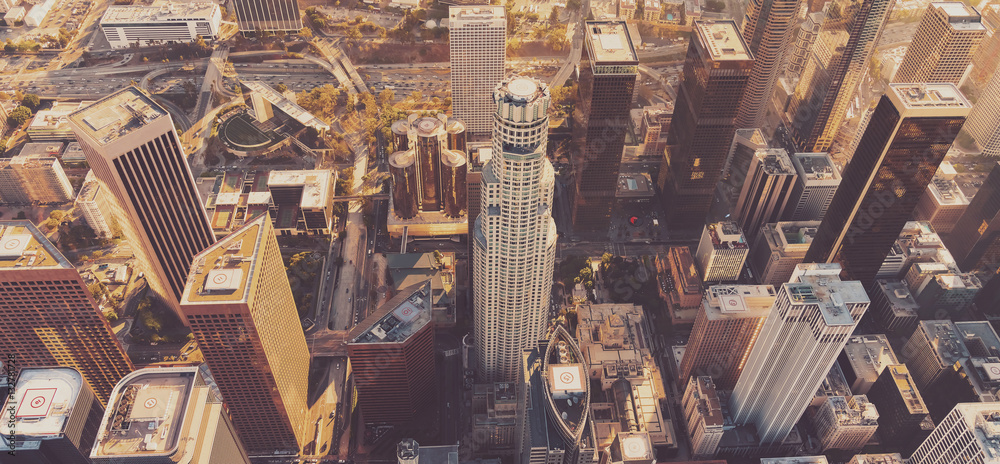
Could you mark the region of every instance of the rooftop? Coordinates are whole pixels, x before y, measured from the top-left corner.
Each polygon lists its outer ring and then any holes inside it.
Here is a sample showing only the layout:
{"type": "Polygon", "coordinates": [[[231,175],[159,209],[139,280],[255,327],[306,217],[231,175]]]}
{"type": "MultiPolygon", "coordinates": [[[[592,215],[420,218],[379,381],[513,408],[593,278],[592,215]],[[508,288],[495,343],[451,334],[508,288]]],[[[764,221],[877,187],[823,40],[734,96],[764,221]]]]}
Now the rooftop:
{"type": "MultiPolygon", "coordinates": [[[[46,131],[63,130],[70,131],[68,124],[68,117],[71,113],[94,103],[93,101],[84,101],[82,102],[55,102],[50,109],[38,111],[35,115],[28,127],[28,131],[46,131]]],[[[51,143],[46,144],[51,146],[51,143]]]]}
{"type": "Polygon", "coordinates": [[[101,20],[101,24],[124,24],[154,22],[193,20],[209,20],[219,12],[219,7],[213,2],[178,2],[165,1],[156,2],[151,5],[115,5],[109,6],[101,20]]]}
{"type": "Polygon", "coordinates": [[[608,64],[612,63],[625,64],[638,64],[638,59],[625,21],[587,21],[586,25],[588,50],[596,64],[608,64]]]}
{"type": "Polygon", "coordinates": [[[828,398],[827,402],[825,407],[833,408],[836,417],[840,426],[877,426],[878,413],[874,405],[868,399],[866,395],[855,395],[848,398],[840,396],[828,398]]]}
{"type": "Polygon", "coordinates": [[[6,399],[3,411],[10,411],[8,420],[0,421],[0,430],[4,439],[13,433],[20,437],[34,437],[57,436],[64,432],[80,392],[85,386],[81,374],[74,369],[66,367],[52,367],[50,368],[23,368],[18,377],[14,394],[6,399]]]}
{"type": "Polygon", "coordinates": [[[950,83],[923,83],[919,84],[907,83],[895,83],[889,85],[890,89],[888,96],[904,114],[902,116],[930,117],[967,116],[972,105],[955,85],[950,83]],[[923,111],[918,111],[911,113],[914,109],[923,111]]]}
{"type": "Polygon", "coordinates": [[[775,226],[775,230],[780,232],[780,248],[784,249],[795,248],[809,249],[808,248],[817,232],[821,221],[796,221],[794,222],[778,222],[775,226]]]}
{"type": "Polygon", "coordinates": [[[450,27],[462,26],[466,23],[490,22],[492,26],[506,26],[504,6],[496,6],[478,5],[476,6],[451,6],[449,9],[450,27]]]}
{"type": "Polygon", "coordinates": [[[694,397],[698,402],[698,411],[707,427],[716,426],[722,426],[726,419],[723,417],[721,403],[714,383],[710,376],[700,376],[698,377],[692,377],[689,382],[696,383],[692,392],[694,397]]]}
{"type": "Polygon", "coordinates": [[[265,241],[265,222],[270,219],[263,214],[195,256],[182,297],[181,303],[240,303],[248,301],[252,280],[259,264],[257,258],[265,241]]]}
{"type": "Polygon", "coordinates": [[[752,60],[751,55],[734,21],[696,21],[695,25],[698,35],[709,51],[713,60],[719,61],[724,60],[752,60]]]}
{"type": "Polygon", "coordinates": [[[177,446],[186,410],[195,386],[198,367],[168,368],[145,369],[128,374],[114,389],[91,455],[92,457],[170,455],[177,446]]]}
{"type": "Polygon", "coordinates": [[[415,333],[427,325],[431,320],[432,314],[430,281],[424,281],[401,290],[358,325],[351,330],[347,337],[348,343],[355,344],[402,343],[415,333]]]}
{"type": "Polygon", "coordinates": [[[985,321],[966,321],[954,323],[956,329],[963,338],[963,342],[972,357],[1000,356],[1000,339],[990,323],[985,321]]]}
{"type": "Polygon", "coordinates": [[[850,309],[850,305],[870,302],[862,284],[857,281],[841,281],[836,276],[814,275],[806,275],[798,276],[798,282],[790,282],[783,285],[792,304],[801,305],[818,305],[826,324],[830,326],[839,325],[853,325],[854,321],[850,309]]]}
{"type": "Polygon", "coordinates": [[[928,414],[928,410],[920,393],[916,386],[911,374],[905,364],[892,365],[887,367],[887,371],[892,378],[901,397],[905,403],[910,414],[928,414]]]}
{"type": "Polygon", "coordinates": [[[963,339],[954,323],[947,320],[926,320],[919,323],[927,337],[929,338],[932,348],[936,350],[937,355],[939,362],[942,366],[950,366],[962,359],[970,356],[968,348],[964,344],[963,339]]]}
{"type": "Polygon", "coordinates": [[[852,463],[855,464],[904,464],[905,462],[899,453],[893,453],[889,454],[859,454],[854,456],[852,463]]]}
{"type": "Polygon", "coordinates": [[[896,317],[903,317],[912,316],[916,317],[919,306],[905,283],[899,280],[889,280],[879,279],[877,282],[879,289],[888,301],[891,309],[896,317]]]}
{"type": "Polygon", "coordinates": [[[932,2],[930,7],[939,8],[948,16],[948,22],[955,30],[962,31],[986,31],[986,27],[981,22],[981,14],[974,8],[961,2],[932,2]]]}
{"type": "Polygon", "coordinates": [[[763,164],[766,175],[792,175],[797,174],[785,149],[778,148],[768,149],[760,149],[756,150],[754,156],[763,164]]]}
{"type": "Polygon", "coordinates": [[[713,285],[705,292],[704,309],[708,320],[733,319],[752,317],[765,317],[769,314],[776,298],[776,292],[773,286],[769,285],[713,285]]]}
{"type": "Polygon", "coordinates": [[[938,176],[934,176],[931,183],[928,186],[928,191],[934,198],[939,205],[968,205],[970,202],[955,180],[947,179],[938,176]]]}
{"type": "Polygon", "coordinates": [[[265,83],[260,81],[247,81],[241,80],[240,82],[252,92],[257,93],[279,110],[305,126],[314,128],[322,132],[330,129],[329,125],[310,113],[300,106],[288,99],[265,83]]]}
{"type": "Polygon", "coordinates": [[[16,220],[14,221],[0,221],[0,270],[47,269],[73,269],[72,265],[62,254],[29,220],[16,220]]]}
{"type": "Polygon", "coordinates": [[[292,186],[302,186],[303,188],[300,206],[304,208],[317,208],[325,206],[329,196],[334,172],[330,170],[283,170],[281,171],[271,171],[267,181],[268,188],[292,186]]]}
{"type": "Polygon", "coordinates": [[[762,458],[761,459],[761,464],[829,464],[827,458],[824,456],[797,456],[795,457],[762,458]]]}
{"type": "Polygon", "coordinates": [[[828,184],[831,185],[838,185],[841,177],[840,172],[833,163],[829,154],[823,153],[797,153],[791,158],[799,177],[805,180],[820,185],[828,184]]]}
{"type": "Polygon", "coordinates": [[[988,459],[983,462],[993,464],[1000,462],[1000,405],[993,403],[960,403],[954,407],[961,412],[962,416],[970,430],[972,430],[979,444],[986,452],[988,459]]]}
{"type": "Polygon", "coordinates": [[[549,406],[550,422],[560,430],[564,438],[572,440],[579,437],[586,428],[587,416],[590,406],[590,383],[583,364],[584,360],[580,349],[563,326],[558,324],[548,342],[543,359],[542,373],[543,389],[547,395],[546,401],[549,406]]]}
{"type": "Polygon", "coordinates": [[[168,115],[166,111],[149,97],[146,93],[134,86],[130,86],[112,94],[87,107],[76,111],[69,115],[69,120],[101,145],[106,145],[119,139],[144,126],[154,120],[168,115]]]}
{"type": "Polygon", "coordinates": [[[64,146],[63,142],[55,141],[57,142],[48,142],[28,143],[24,145],[18,154],[18,156],[36,156],[51,157],[60,155],[62,153],[64,146]]]}
{"type": "Polygon", "coordinates": [[[820,397],[827,398],[839,396],[848,396],[852,394],[850,387],[845,377],[842,369],[839,363],[834,363],[830,370],[821,382],[815,396],[820,397]]]}
{"type": "Polygon", "coordinates": [[[746,248],[747,244],[744,236],[740,228],[735,222],[729,221],[722,222],[706,225],[706,230],[711,237],[714,248],[719,249],[730,248],[746,248]]]}
{"type": "Polygon", "coordinates": [[[843,353],[847,358],[857,377],[870,379],[874,380],[889,364],[900,364],[885,335],[877,334],[873,335],[857,335],[849,338],[844,348],[843,353]]]}

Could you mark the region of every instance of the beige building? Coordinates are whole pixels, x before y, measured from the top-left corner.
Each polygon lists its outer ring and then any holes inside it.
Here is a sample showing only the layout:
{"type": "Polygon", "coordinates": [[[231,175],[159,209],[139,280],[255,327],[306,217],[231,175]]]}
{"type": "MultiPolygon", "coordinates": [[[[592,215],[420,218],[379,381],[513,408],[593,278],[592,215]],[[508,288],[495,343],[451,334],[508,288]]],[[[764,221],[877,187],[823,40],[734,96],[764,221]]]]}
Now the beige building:
{"type": "Polygon", "coordinates": [[[748,264],[760,283],[767,285],[779,286],[789,280],[796,266],[802,262],[821,221],[796,221],[788,222],[769,223],[763,226],[751,248],[748,259],[748,264]]]}
{"type": "Polygon", "coordinates": [[[0,203],[9,203],[22,204],[35,202],[40,203],[61,203],[72,201],[74,194],[73,188],[58,159],[54,157],[27,155],[21,155],[6,159],[0,159],[0,203]]]}
{"type": "Polygon", "coordinates": [[[742,36],[754,59],[753,67],[740,105],[736,123],[737,128],[755,128],[762,127],[769,107],[775,84],[780,74],[780,68],[784,61],[785,41],[790,29],[795,26],[800,0],[752,0],[747,3],[742,23],[742,36]]]}
{"type": "Polygon", "coordinates": [[[850,337],[838,359],[839,364],[853,394],[858,395],[866,395],[884,369],[890,365],[900,364],[886,336],[879,334],[871,335],[857,335],[850,337]]]}
{"type": "Polygon", "coordinates": [[[870,403],[865,395],[856,395],[849,397],[830,397],[818,410],[813,420],[823,450],[835,449],[842,450],[860,450],[873,436],[878,426],[878,413],[874,405],[870,403]]]}
{"type": "Polygon", "coordinates": [[[859,454],[854,456],[847,464],[905,464],[904,460],[899,453],[892,453],[890,454],[859,454]]]}
{"type": "Polygon", "coordinates": [[[961,463],[994,464],[1000,463],[1000,404],[993,402],[991,403],[960,403],[938,424],[930,435],[909,458],[909,464],[956,464],[961,463]]]}
{"type": "Polygon", "coordinates": [[[705,225],[695,256],[704,282],[715,282],[736,281],[741,274],[749,249],[741,229],[733,222],[720,222],[705,225]]]}
{"type": "Polygon", "coordinates": [[[968,69],[974,52],[986,34],[986,27],[982,24],[979,12],[973,7],[961,2],[931,2],[923,17],[894,77],[892,82],[909,83],[952,83],[958,86],[968,69]]]}
{"type": "Polygon", "coordinates": [[[915,220],[929,222],[938,234],[950,234],[956,223],[969,205],[970,201],[959,187],[954,179],[957,173],[950,162],[942,162],[936,174],[915,207],[913,214],[915,220]]]}
{"type": "Polygon", "coordinates": [[[452,6],[449,10],[449,29],[450,41],[452,113],[454,117],[464,122],[472,136],[490,136],[493,126],[493,114],[497,106],[492,99],[493,89],[504,79],[506,52],[506,16],[503,6],[484,6],[452,6]]]}
{"type": "Polygon", "coordinates": [[[682,409],[689,439],[691,443],[691,453],[693,459],[711,459],[715,456],[724,431],[725,418],[723,417],[721,403],[711,378],[706,376],[690,377],[682,401],[682,409]]]}

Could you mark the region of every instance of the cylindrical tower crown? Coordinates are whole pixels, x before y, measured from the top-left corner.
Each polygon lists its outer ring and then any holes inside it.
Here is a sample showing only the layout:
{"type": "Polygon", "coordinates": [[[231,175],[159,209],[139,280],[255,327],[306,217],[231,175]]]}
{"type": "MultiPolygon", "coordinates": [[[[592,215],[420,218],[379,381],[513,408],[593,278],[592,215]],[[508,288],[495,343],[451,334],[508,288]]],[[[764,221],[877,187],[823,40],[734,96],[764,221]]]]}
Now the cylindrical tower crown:
{"type": "Polygon", "coordinates": [[[515,76],[501,83],[494,92],[494,101],[498,105],[494,120],[494,152],[513,150],[522,151],[529,151],[546,144],[548,129],[547,125],[548,119],[547,112],[551,99],[550,92],[547,85],[535,79],[519,76],[515,76]]]}
{"type": "Polygon", "coordinates": [[[446,124],[448,136],[448,149],[460,151],[464,153],[467,152],[466,144],[467,140],[467,134],[465,124],[461,121],[455,118],[448,118],[446,124]]]}
{"type": "Polygon", "coordinates": [[[441,184],[443,195],[443,210],[446,216],[453,218],[458,218],[466,214],[467,202],[466,177],[467,163],[465,153],[452,150],[443,150],[441,161],[441,184]]]}
{"type": "Polygon", "coordinates": [[[442,150],[446,142],[445,126],[443,121],[436,117],[421,117],[415,119],[411,118],[411,131],[415,136],[415,145],[418,169],[418,174],[420,178],[420,194],[419,203],[422,211],[439,211],[441,207],[441,192],[439,168],[442,150]]]}
{"type": "Polygon", "coordinates": [[[414,152],[410,150],[393,152],[389,158],[390,172],[393,179],[393,209],[398,217],[402,219],[411,219],[417,215],[417,176],[414,152]]]}
{"type": "Polygon", "coordinates": [[[407,120],[399,120],[392,123],[391,128],[392,136],[391,145],[392,151],[404,151],[410,148],[408,135],[409,129],[409,124],[407,120]]]}

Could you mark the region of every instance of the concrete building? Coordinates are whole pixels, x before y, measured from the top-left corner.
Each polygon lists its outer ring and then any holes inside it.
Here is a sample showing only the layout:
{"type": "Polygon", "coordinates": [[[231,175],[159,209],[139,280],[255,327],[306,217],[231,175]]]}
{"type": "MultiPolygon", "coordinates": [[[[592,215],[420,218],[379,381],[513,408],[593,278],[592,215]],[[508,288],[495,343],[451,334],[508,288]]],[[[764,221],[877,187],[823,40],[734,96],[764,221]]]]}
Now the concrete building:
{"type": "Polygon", "coordinates": [[[665,301],[672,324],[680,326],[693,324],[700,307],[704,288],[699,272],[689,248],[685,247],[670,247],[666,256],[658,256],[655,261],[657,272],[658,285],[660,297],[665,301]]]}
{"type": "Polygon", "coordinates": [[[841,182],[841,174],[828,153],[796,153],[791,159],[797,173],[796,184],[792,193],[792,199],[785,213],[785,221],[821,221],[825,215],[841,182]]]}
{"type": "Polygon", "coordinates": [[[472,442],[474,454],[481,455],[513,457],[519,455],[519,450],[515,449],[516,442],[518,398],[516,384],[501,382],[491,384],[477,384],[473,386],[472,403],[472,429],[477,439],[472,442]]]}
{"type": "Polygon", "coordinates": [[[866,395],[881,374],[888,366],[900,363],[895,354],[886,336],[879,334],[873,335],[858,335],[850,337],[842,352],[838,358],[838,362],[845,377],[849,384],[851,392],[856,395],[866,395]]]}
{"type": "Polygon", "coordinates": [[[996,402],[1000,396],[1000,358],[993,356],[987,357],[973,357],[961,360],[946,371],[935,384],[923,391],[927,397],[927,405],[932,417],[937,421],[941,421],[958,403],[977,402],[987,403],[996,402]]]}
{"type": "Polygon", "coordinates": [[[792,457],[762,458],[760,462],[763,464],[829,464],[829,462],[825,456],[795,456],[792,457]]]}
{"type": "Polygon", "coordinates": [[[87,225],[100,237],[110,237],[114,235],[112,224],[121,229],[115,222],[114,211],[118,210],[117,205],[113,206],[109,205],[114,200],[100,182],[89,172],[86,180],[76,198],[75,206],[80,212],[87,225]]]}
{"type": "Polygon", "coordinates": [[[910,464],[956,464],[961,463],[994,464],[1000,462],[1000,412],[1000,406],[996,403],[964,403],[956,406],[943,421],[938,424],[928,438],[920,445],[909,459],[910,464]]]}
{"type": "Polygon", "coordinates": [[[796,221],[763,224],[760,230],[748,256],[747,263],[758,281],[763,284],[777,287],[789,280],[796,266],[802,262],[805,255],[820,223],[819,221],[796,221]]]}
{"type": "Polygon", "coordinates": [[[71,367],[77,370],[102,404],[106,404],[114,386],[122,377],[133,370],[133,366],[107,320],[98,309],[89,289],[77,270],[39,230],[28,221],[0,221],[0,326],[4,327],[0,343],[0,350],[15,358],[14,369],[49,366],[71,367]]]}
{"type": "Polygon", "coordinates": [[[970,354],[954,322],[946,320],[921,321],[905,345],[903,351],[909,355],[907,365],[918,387],[922,390],[933,384],[945,370],[962,359],[970,357],[970,354]]]}
{"type": "Polygon", "coordinates": [[[497,84],[503,81],[505,73],[507,25],[504,7],[500,6],[453,6],[449,8],[449,34],[452,111],[454,117],[464,122],[473,139],[490,138],[494,127],[493,116],[496,110],[496,104],[493,100],[493,92],[497,84]]]}
{"type": "Polygon", "coordinates": [[[705,225],[696,253],[696,257],[704,282],[715,282],[736,281],[741,274],[749,249],[748,244],[741,229],[733,222],[721,222],[705,225]]]}
{"type": "Polygon", "coordinates": [[[798,176],[785,149],[758,149],[753,157],[740,194],[733,210],[732,216],[749,243],[756,240],[762,226],[781,220],[789,204],[795,204],[792,194],[798,176]]]}
{"type": "Polygon", "coordinates": [[[397,293],[415,284],[430,280],[430,299],[432,307],[432,317],[435,327],[452,326],[456,323],[456,306],[457,302],[456,291],[457,284],[455,272],[457,263],[455,253],[446,252],[442,253],[422,253],[386,254],[386,273],[387,281],[397,293]]]}
{"type": "Polygon", "coordinates": [[[100,26],[112,49],[123,49],[137,45],[143,47],[158,44],[194,42],[199,37],[206,40],[213,40],[219,37],[222,18],[219,5],[211,2],[179,2],[166,0],[147,5],[110,5],[100,20],[100,26]]]}
{"type": "Polygon", "coordinates": [[[419,415],[435,398],[436,376],[430,281],[425,281],[406,288],[387,301],[347,334],[347,347],[353,372],[359,407],[365,422],[409,425],[418,423],[419,415]]]}
{"type": "Polygon", "coordinates": [[[200,367],[161,367],[142,369],[134,372],[122,379],[115,389],[100,425],[90,457],[94,464],[135,464],[158,463],[197,464],[249,464],[250,461],[217,391],[200,367]]]}
{"type": "MultiPolygon", "coordinates": [[[[827,152],[842,125],[856,90],[870,61],[883,26],[894,2],[890,0],[835,0],[826,13],[826,17],[815,40],[784,118],[788,122],[792,137],[800,148],[809,152],[827,152]]],[[[809,10],[818,11],[818,7],[809,10]]]]}
{"type": "Polygon", "coordinates": [[[0,159],[0,203],[15,204],[44,203],[65,203],[71,201],[74,197],[73,188],[58,158],[32,155],[19,155],[8,159],[0,159]]]}
{"type": "Polygon", "coordinates": [[[668,148],[659,172],[658,185],[668,209],[665,221],[676,228],[699,228],[704,225],[736,128],[735,119],[753,64],[753,56],[733,21],[697,21],[694,26],[684,69],[685,79],[680,84],[668,141],[668,148]]]}
{"type": "MultiPolygon", "coordinates": [[[[13,391],[4,396],[7,419],[0,423],[0,443],[6,451],[16,451],[0,458],[4,464],[90,464],[89,455],[104,411],[101,403],[78,371],[68,367],[51,367],[47,368],[21,368],[13,391]]],[[[11,381],[15,375],[11,372],[11,381]]]]}
{"type": "Polygon", "coordinates": [[[986,34],[986,27],[982,24],[979,12],[973,7],[960,2],[931,2],[918,25],[914,36],[893,79],[893,82],[908,83],[950,83],[959,85],[967,71],[974,52],[986,34]]]}
{"type": "Polygon", "coordinates": [[[216,237],[222,238],[256,218],[269,212],[274,230],[280,235],[328,235],[333,225],[333,211],[334,187],[338,174],[332,170],[301,170],[251,171],[227,172],[214,178],[208,178],[211,186],[207,189],[200,189],[207,214],[216,237]]]}
{"type": "Polygon", "coordinates": [[[321,134],[327,133],[330,129],[329,124],[307,111],[296,103],[293,99],[288,98],[282,93],[276,90],[268,84],[262,81],[240,80],[240,84],[248,89],[247,95],[254,112],[254,118],[263,124],[275,117],[275,110],[293,119],[304,126],[313,128],[321,134]]]}
{"type": "MultiPolygon", "coordinates": [[[[44,19],[55,5],[57,0],[42,0],[33,4],[24,16],[23,19],[24,25],[31,27],[38,27],[43,23],[44,19]]],[[[25,7],[31,4],[26,2],[25,7]]]]}
{"type": "Polygon", "coordinates": [[[742,373],[734,389],[730,404],[731,415],[735,424],[755,424],[759,435],[759,442],[763,447],[774,446],[784,441],[811,401],[812,397],[831,367],[869,305],[869,300],[861,283],[856,281],[840,281],[839,276],[842,269],[836,264],[799,265],[790,282],[783,285],[750,353],[742,373]]]}
{"type": "Polygon", "coordinates": [[[632,43],[639,39],[631,36],[625,21],[589,21],[585,24],[583,57],[579,66],[579,106],[584,137],[580,142],[582,151],[574,157],[576,194],[573,209],[573,226],[576,233],[585,232],[607,234],[611,219],[611,212],[614,206],[626,133],[629,129],[629,114],[638,75],[638,58],[632,43]]]}
{"type": "Polygon", "coordinates": [[[981,24],[986,27],[985,35],[977,48],[972,53],[972,67],[969,76],[974,84],[980,89],[987,83],[997,69],[997,65],[1000,61],[1000,36],[996,32],[1000,24],[1000,5],[988,4],[979,9],[981,14],[981,24]]]}
{"type": "Polygon", "coordinates": [[[871,294],[872,302],[869,312],[869,319],[873,322],[877,329],[888,333],[901,334],[911,333],[919,318],[918,313],[920,308],[907,286],[901,281],[897,279],[876,279],[876,287],[871,294]]]}
{"type": "Polygon", "coordinates": [[[698,314],[679,368],[678,383],[684,385],[690,377],[710,376],[720,389],[729,390],[735,386],[751,350],[776,298],[775,288],[769,285],[716,285],[709,288],[705,295],[703,308],[698,314]]]}
{"type": "Polygon", "coordinates": [[[481,209],[470,240],[474,241],[473,260],[475,287],[473,294],[474,331],[480,381],[512,381],[518,374],[519,354],[544,334],[549,310],[557,234],[552,212],[555,183],[553,167],[546,157],[547,131],[547,112],[551,97],[545,84],[529,78],[513,77],[497,85],[493,99],[497,106],[493,144],[493,158],[483,167],[481,187],[481,209]]]}
{"type": "Polygon", "coordinates": [[[821,11],[808,13],[805,18],[789,36],[790,41],[786,64],[785,73],[789,75],[793,75],[797,76],[801,74],[810,56],[810,52],[820,31],[822,25],[826,15],[821,11]]]}
{"type": "Polygon", "coordinates": [[[775,1],[753,0],[747,3],[742,23],[742,37],[754,59],[754,63],[739,108],[739,114],[736,119],[736,126],[742,128],[752,128],[763,127],[766,115],[771,103],[771,99],[784,59],[786,37],[795,24],[801,0],[781,0],[775,1]]]}
{"type": "Polygon", "coordinates": [[[714,384],[711,377],[705,376],[696,377],[692,376],[687,383],[682,402],[682,409],[689,439],[691,444],[691,454],[694,459],[709,459],[714,457],[723,434],[725,419],[722,414],[721,404],[714,384]]]}
{"type": "Polygon", "coordinates": [[[989,282],[1000,267],[1000,219],[1000,162],[993,165],[983,184],[962,215],[955,223],[951,234],[947,236],[945,243],[962,271],[976,273],[984,284],[989,282]]]}
{"type": "Polygon", "coordinates": [[[97,177],[113,194],[124,214],[123,232],[140,263],[147,268],[146,279],[151,289],[175,311],[181,321],[187,321],[180,311],[179,304],[193,257],[215,241],[207,216],[198,196],[194,180],[170,115],[144,92],[135,87],[128,87],[70,115],[69,120],[89,164],[97,177]],[[160,166],[151,173],[149,166],[160,166]]]}
{"type": "Polygon", "coordinates": [[[55,102],[50,109],[38,111],[28,125],[27,134],[32,142],[50,142],[68,140],[73,140],[74,134],[68,119],[70,113],[93,104],[92,100],[81,102],[55,102]]]}
{"type": "Polygon", "coordinates": [[[917,263],[932,263],[941,265],[939,268],[954,272],[958,272],[955,262],[950,252],[944,245],[941,237],[929,222],[923,221],[907,221],[903,227],[896,241],[883,261],[876,276],[881,279],[904,279],[917,263]]]}
{"type": "Polygon", "coordinates": [[[942,162],[938,172],[934,177],[914,209],[913,216],[915,220],[929,222],[938,233],[946,235],[951,233],[956,223],[967,208],[970,202],[955,180],[956,173],[950,162],[942,162]]]}
{"type": "Polygon", "coordinates": [[[760,129],[740,129],[735,130],[727,155],[723,171],[723,175],[729,185],[733,187],[735,194],[742,189],[753,158],[757,150],[765,150],[769,148],[767,139],[760,129]]]}
{"type": "Polygon", "coordinates": [[[644,107],[642,120],[639,131],[642,136],[642,142],[639,156],[643,159],[650,159],[656,161],[656,166],[662,157],[666,146],[670,123],[672,119],[673,111],[673,105],[666,106],[660,105],[658,106],[644,107]]]}
{"type": "Polygon", "coordinates": [[[839,188],[806,256],[805,262],[839,262],[848,274],[868,286],[873,284],[879,268],[944,157],[969,112],[971,105],[954,84],[891,84],[875,110],[872,120],[879,123],[869,125],[851,162],[845,170],[843,185],[839,188]],[[926,130],[934,126],[934,135],[919,139],[896,135],[926,130]]]}
{"type": "Polygon", "coordinates": [[[821,406],[813,418],[813,422],[824,452],[831,449],[855,451],[860,450],[872,437],[878,427],[878,411],[865,395],[855,395],[850,397],[831,397],[821,406]]]}
{"type": "Polygon", "coordinates": [[[278,31],[297,32],[302,28],[301,14],[295,1],[287,0],[236,0],[233,4],[239,26],[239,31],[245,35],[254,34],[259,31],[274,32],[278,31]]]}
{"type": "Polygon", "coordinates": [[[1000,133],[994,130],[1000,122],[1000,78],[994,77],[998,74],[994,74],[979,94],[979,98],[964,127],[965,131],[974,138],[983,155],[994,157],[1000,157],[1000,133]]]}
{"type": "Polygon", "coordinates": [[[930,434],[935,426],[928,409],[905,364],[890,365],[883,370],[867,395],[870,401],[878,408],[881,427],[878,431],[880,440],[886,446],[890,446],[909,456],[920,442],[930,434]]]}
{"type": "Polygon", "coordinates": [[[945,273],[929,276],[926,282],[914,295],[917,302],[920,307],[919,313],[923,319],[939,318],[943,317],[959,319],[971,306],[977,294],[982,288],[982,282],[972,273],[945,273]]]}
{"type": "Polygon", "coordinates": [[[890,454],[859,454],[854,456],[847,464],[905,464],[904,460],[899,453],[892,453],[890,454]]]}
{"type": "Polygon", "coordinates": [[[181,301],[181,307],[223,397],[230,406],[232,421],[252,456],[277,452],[296,452],[314,437],[306,432],[308,407],[306,401],[310,357],[273,227],[266,216],[260,216],[195,256],[181,301]],[[238,407],[251,404],[253,408],[238,407]]]}

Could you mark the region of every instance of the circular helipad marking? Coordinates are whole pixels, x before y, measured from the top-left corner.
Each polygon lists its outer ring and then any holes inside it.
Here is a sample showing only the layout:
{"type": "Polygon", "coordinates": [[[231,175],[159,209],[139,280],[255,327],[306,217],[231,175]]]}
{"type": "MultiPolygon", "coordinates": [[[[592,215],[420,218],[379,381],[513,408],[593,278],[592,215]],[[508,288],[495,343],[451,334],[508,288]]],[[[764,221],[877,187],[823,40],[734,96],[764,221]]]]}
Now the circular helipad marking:
{"type": "Polygon", "coordinates": [[[508,89],[512,94],[520,96],[529,96],[535,93],[538,89],[538,85],[532,80],[525,78],[518,78],[511,81],[508,85],[508,89]]]}
{"type": "Polygon", "coordinates": [[[575,376],[571,373],[569,372],[565,372],[560,375],[560,378],[561,382],[566,383],[571,383],[575,380],[575,376]]]}
{"type": "Polygon", "coordinates": [[[227,275],[223,274],[217,274],[217,275],[213,277],[213,283],[217,284],[221,284],[226,282],[228,279],[227,275]]]}
{"type": "Polygon", "coordinates": [[[418,128],[423,131],[432,131],[436,124],[434,120],[429,119],[425,118],[426,119],[421,119],[418,123],[418,128]]]}
{"type": "Polygon", "coordinates": [[[737,302],[734,300],[728,300],[727,304],[730,306],[737,306],[737,302]]]}
{"type": "Polygon", "coordinates": [[[154,398],[149,398],[144,402],[144,406],[148,409],[150,409],[156,406],[157,402],[158,401],[154,398]]]}
{"type": "Polygon", "coordinates": [[[40,408],[46,402],[46,398],[42,396],[35,396],[30,402],[30,406],[33,408],[40,408]]]}
{"type": "Polygon", "coordinates": [[[20,246],[21,244],[21,239],[18,239],[14,238],[16,239],[11,239],[7,241],[4,245],[4,249],[10,250],[14,249],[20,246]]]}
{"type": "Polygon", "coordinates": [[[1000,367],[995,366],[991,366],[989,369],[990,373],[996,375],[1000,375],[1000,367]]]}
{"type": "Polygon", "coordinates": [[[402,315],[405,316],[410,316],[413,312],[414,311],[410,308],[404,308],[401,312],[402,315]]]}

